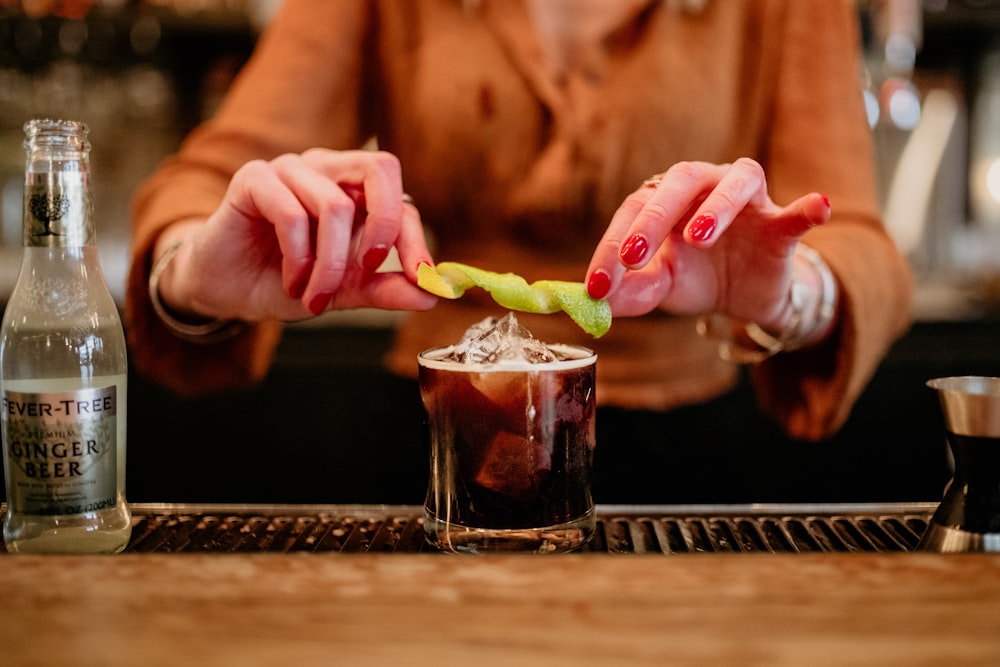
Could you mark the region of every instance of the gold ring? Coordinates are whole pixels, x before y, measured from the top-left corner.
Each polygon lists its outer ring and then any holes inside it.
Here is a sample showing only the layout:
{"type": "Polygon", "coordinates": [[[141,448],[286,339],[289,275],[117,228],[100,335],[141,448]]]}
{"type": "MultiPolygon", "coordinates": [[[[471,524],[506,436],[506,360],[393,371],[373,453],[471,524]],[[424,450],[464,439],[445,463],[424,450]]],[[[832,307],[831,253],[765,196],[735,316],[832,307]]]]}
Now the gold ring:
{"type": "Polygon", "coordinates": [[[404,192],[402,195],[402,199],[403,203],[409,204],[415,206],[414,199],[408,194],[404,192]]]}
{"type": "Polygon", "coordinates": [[[655,188],[659,186],[663,179],[664,174],[660,173],[662,174],[657,174],[646,179],[642,182],[642,187],[655,188]]]}

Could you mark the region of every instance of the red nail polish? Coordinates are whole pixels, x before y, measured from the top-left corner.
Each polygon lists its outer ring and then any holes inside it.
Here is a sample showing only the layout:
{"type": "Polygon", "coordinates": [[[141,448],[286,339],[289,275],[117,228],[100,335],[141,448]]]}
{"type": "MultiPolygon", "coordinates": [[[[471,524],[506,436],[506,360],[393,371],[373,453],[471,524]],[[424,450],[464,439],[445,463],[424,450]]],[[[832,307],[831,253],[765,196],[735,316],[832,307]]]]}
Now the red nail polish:
{"type": "Polygon", "coordinates": [[[607,295],[611,287],[611,279],[606,271],[598,269],[593,272],[590,277],[587,284],[587,291],[591,298],[596,299],[602,299],[607,295]]]}
{"type": "Polygon", "coordinates": [[[830,202],[827,196],[821,194],[823,201],[827,208],[831,208],[830,202]]]}
{"type": "Polygon", "coordinates": [[[623,262],[630,265],[638,264],[645,257],[649,247],[646,237],[640,234],[635,234],[628,239],[623,245],[620,251],[620,256],[623,262]]]}
{"type": "Polygon", "coordinates": [[[379,244],[371,247],[364,255],[362,259],[363,267],[370,272],[374,272],[382,265],[389,253],[389,248],[385,245],[379,244]]]}
{"type": "Polygon", "coordinates": [[[688,233],[691,238],[698,241],[708,241],[713,235],[717,227],[717,221],[714,215],[708,213],[697,216],[688,226],[688,233]]]}
{"type": "Polygon", "coordinates": [[[326,308],[330,301],[332,295],[328,292],[322,292],[313,296],[308,305],[309,310],[315,315],[321,314],[326,308]]]}

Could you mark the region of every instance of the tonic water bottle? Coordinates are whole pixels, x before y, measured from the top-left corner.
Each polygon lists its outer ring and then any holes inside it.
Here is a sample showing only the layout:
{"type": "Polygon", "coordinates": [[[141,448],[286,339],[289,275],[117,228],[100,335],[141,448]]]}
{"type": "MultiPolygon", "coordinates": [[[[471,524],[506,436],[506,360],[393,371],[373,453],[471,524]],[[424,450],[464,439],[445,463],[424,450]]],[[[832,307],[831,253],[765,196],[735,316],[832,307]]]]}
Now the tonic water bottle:
{"type": "Polygon", "coordinates": [[[0,332],[0,399],[7,505],[2,534],[8,551],[34,553],[116,553],[127,547],[131,532],[131,513],[125,499],[127,354],[122,322],[98,260],[90,177],[88,127],[80,122],[56,120],[31,120],[24,125],[26,160],[23,215],[23,250],[18,279],[5,309],[0,332]]]}

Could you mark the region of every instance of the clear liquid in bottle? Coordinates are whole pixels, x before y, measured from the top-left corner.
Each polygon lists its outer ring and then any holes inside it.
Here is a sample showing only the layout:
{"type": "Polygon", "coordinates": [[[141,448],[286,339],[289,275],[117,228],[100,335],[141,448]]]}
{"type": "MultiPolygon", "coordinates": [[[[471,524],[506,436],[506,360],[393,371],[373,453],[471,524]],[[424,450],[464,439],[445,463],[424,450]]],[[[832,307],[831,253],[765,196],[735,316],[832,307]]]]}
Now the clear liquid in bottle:
{"type": "Polygon", "coordinates": [[[101,269],[95,239],[95,225],[90,189],[89,148],[86,125],[72,121],[34,120],[25,124],[26,163],[23,226],[23,255],[18,280],[5,309],[0,332],[0,400],[7,502],[2,535],[8,551],[30,553],[116,553],[126,548],[131,534],[131,515],[125,496],[127,401],[127,353],[121,319],[101,269]]]}

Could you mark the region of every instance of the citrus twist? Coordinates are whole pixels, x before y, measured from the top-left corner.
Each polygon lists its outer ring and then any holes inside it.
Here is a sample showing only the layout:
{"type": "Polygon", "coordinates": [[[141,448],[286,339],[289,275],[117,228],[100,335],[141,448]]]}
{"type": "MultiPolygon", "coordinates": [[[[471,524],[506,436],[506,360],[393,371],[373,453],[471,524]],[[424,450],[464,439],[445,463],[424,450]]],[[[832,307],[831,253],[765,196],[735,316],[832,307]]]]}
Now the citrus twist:
{"type": "Polygon", "coordinates": [[[539,280],[529,284],[523,277],[513,273],[497,273],[454,262],[442,262],[433,267],[423,263],[418,269],[418,285],[423,289],[442,298],[457,299],[469,288],[478,287],[488,292],[498,304],[508,309],[523,312],[545,314],[564,312],[585,332],[596,338],[603,336],[610,329],[612,318],[610,304],[604,299],[594,299],[589,296],[583,283],[551,280],[539,280]]]}

